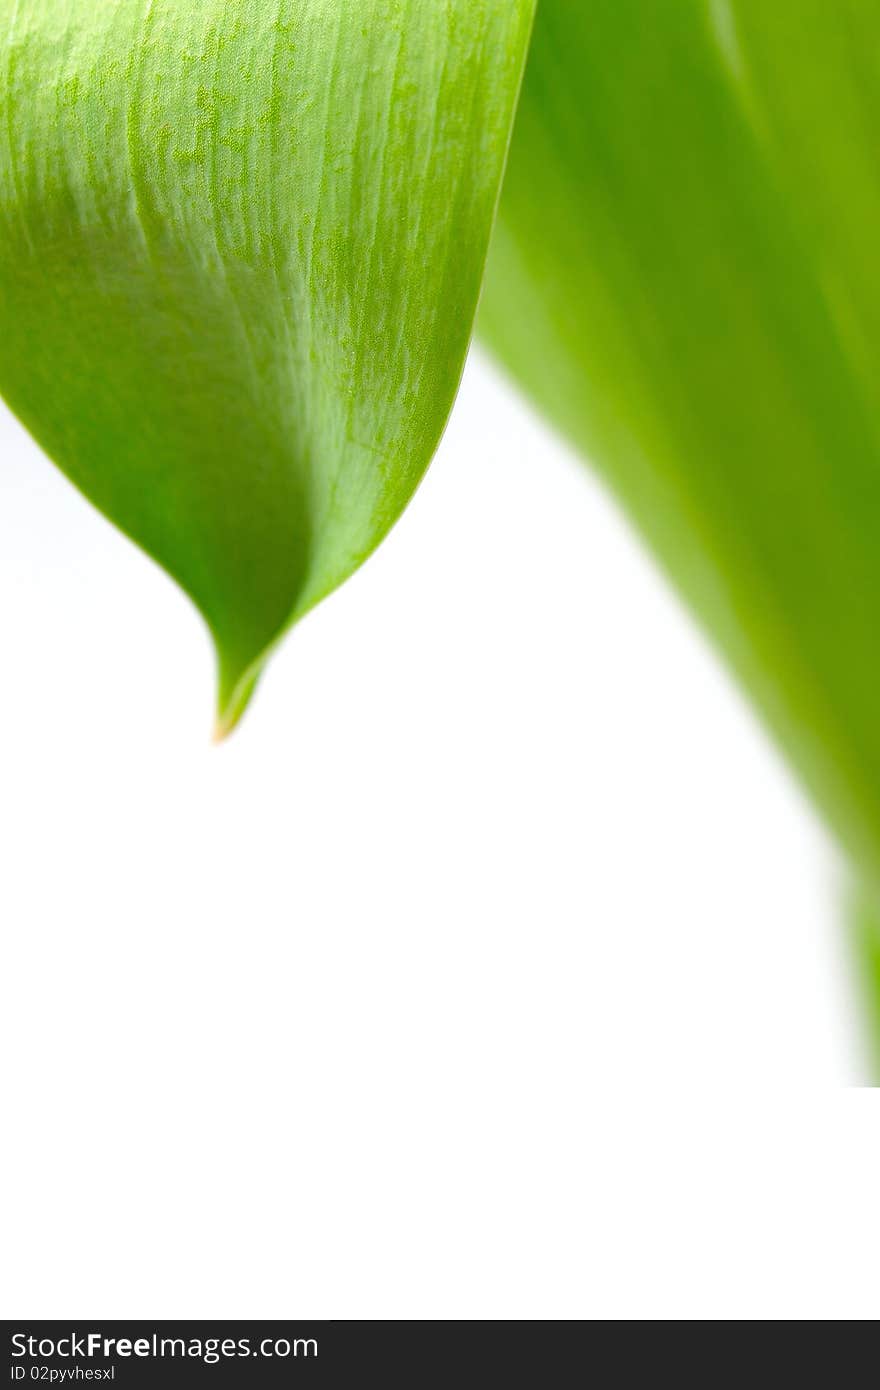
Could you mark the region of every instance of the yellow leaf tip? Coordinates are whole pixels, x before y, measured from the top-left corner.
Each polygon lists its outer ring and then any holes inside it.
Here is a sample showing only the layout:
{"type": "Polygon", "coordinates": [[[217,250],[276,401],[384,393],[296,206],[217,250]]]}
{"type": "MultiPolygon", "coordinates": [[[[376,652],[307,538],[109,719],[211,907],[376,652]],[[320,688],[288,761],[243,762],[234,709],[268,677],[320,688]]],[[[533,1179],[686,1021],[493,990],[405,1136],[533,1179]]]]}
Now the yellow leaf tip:
{"type": "Polygon", "coordinates": [[[225,743],[238,726],[249,705],[260,676],[265,658],[261,657],[242,670],[242,666],[224,662],[221,655],[219,666],[220,675],[217,710],[213,732],[212,741],[215,746],[225,743]]]}
{"type": "Polygon", "coordinates": [[[229,737],[236,727],[238,722],[238,717],[234,717],[228,714],[222,714],[217,716],[213,729],[211,742],[214,746],[218,746],[226,742],[229,737]]]}

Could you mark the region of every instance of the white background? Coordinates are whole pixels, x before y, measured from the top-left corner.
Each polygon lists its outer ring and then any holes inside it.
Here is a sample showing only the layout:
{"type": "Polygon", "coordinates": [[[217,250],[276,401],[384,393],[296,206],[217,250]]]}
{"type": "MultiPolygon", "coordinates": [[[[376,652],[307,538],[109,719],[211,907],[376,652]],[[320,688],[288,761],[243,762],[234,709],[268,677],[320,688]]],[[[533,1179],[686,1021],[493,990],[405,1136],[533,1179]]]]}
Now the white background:
{"type": "Polygon", "coordinates": [[[5,413],[0,418],[0,915],[4,1108],[1,1312],[6,1316],[815,1318],[877,1315],[876,1110],[864,1078],[838,909],[845,881],[823,833],[741,700],[599,487],[479,357],[474,357],[439,457],[403,522],[365,569],[286,640],[240,733],[220,751],[210,747],[213,661],[200,621],[171,583],[86,505],[5,413]]]}

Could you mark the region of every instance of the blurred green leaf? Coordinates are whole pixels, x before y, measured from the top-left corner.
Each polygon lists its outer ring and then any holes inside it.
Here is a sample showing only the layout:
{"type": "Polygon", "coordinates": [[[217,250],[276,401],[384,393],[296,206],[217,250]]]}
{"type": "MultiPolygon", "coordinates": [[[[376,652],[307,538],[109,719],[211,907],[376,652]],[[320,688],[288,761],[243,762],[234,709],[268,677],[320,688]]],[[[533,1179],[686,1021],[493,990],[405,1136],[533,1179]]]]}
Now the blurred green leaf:
{"type": "Polygon", "coordinates": [[[596,462],[745,684],[870,881],[880,882],[880,119],[880,3],[864,0],[541,0],[484,297],[481,329],[498,356],[562,430],[596,462]]]}
{"type": "Polygon", "coordinates": [[[862,998],[862,1009],[864,1049],[868,1069],[869,1085],[880,1086],[880,916],[875,898],[860,890],[851,900],[849,917],[852,954],[862,998]]]}
{"type": "Polygon", "coordinates": [[[238,718],[270,647],[286,627],[351,573],[380,541],[409,499],[433,454],[456,391],[472,325],[532,15],[530,0],[0,0],[0,391],[43,447],[83,492],[181,582],[209,622],[220,657],[220,729],[238,718]]]}

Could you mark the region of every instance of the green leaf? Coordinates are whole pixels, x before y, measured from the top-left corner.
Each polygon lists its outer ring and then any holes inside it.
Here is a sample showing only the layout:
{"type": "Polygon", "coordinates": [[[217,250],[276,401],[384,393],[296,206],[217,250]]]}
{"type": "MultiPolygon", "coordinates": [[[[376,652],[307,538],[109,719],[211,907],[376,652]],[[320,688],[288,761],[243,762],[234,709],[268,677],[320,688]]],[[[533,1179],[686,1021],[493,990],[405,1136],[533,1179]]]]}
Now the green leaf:
{"type": "Polygon", "coordinates": [[[482,330],[500,357],[563,431],[594,459],[755,698],[841,837],[874,885],[880,881],[880,87],[880,4],[862,0],[541,0],[484,299],[482,330]]]}
{"type": "Polygon", "coordinates": [[[852,897],[849,906],[849,916],[851,957],[861,995],[865,1059],[868,1064],[869,1085],[880,1086],[880,915],[875,898],[863,891],[858,891],[852,897]]]}
{"type": "Polygon", "coordinates": [[[219,652],[221,730],[238,718],[270,649],[288,626],[350,574],[378,544],[407,502],[433,454],[457,389],[476,305],[532,17],[531,0],[0,0],[0,391],[46,451],[93,502],[177,578],[206,618],[219,652]]]}

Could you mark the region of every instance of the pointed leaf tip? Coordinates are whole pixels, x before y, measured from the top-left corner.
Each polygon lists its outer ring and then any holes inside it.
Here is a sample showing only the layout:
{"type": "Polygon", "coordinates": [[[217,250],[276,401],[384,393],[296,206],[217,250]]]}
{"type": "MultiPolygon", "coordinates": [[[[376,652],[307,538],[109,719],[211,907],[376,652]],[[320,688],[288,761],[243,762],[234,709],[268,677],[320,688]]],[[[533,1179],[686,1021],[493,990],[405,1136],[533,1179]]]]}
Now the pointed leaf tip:
{"type": "Polygon", "coordinates": [[[242,668],[240,664],[231,665],[225,661],[221,652],[218,661],[217,706],[212,741],[216,745],[223,744],[238,727],[250,704],[270,653],[266,652],[248,666],[242,668]]]}
{"type": "MultiPolygon", "coordinates": [[[[212,628],[249,656],[266,650],[297,615],[340,584],[376,547],[405,506],[430,461],[453,401],[471,332],[534,8],[534,0],[199,0],[110,5],[88,0],[0,1],[0,393],[79,489],[170,572],[192,597],[212,628]]],[[[250,692],[222,697],[219,729],[227,733],[242,715],[250,692]]]]}

